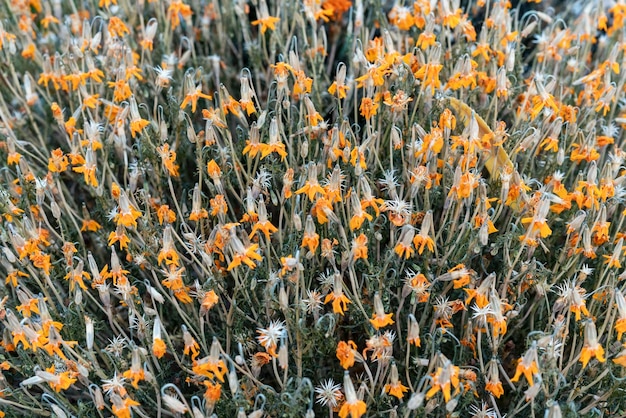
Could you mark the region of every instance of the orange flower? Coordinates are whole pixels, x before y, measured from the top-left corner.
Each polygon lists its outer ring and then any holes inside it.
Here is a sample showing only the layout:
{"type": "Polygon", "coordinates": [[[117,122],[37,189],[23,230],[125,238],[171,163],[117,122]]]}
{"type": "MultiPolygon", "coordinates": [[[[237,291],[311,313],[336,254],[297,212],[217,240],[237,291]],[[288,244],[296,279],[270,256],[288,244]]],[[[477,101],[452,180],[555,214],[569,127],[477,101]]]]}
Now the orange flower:
{"type": "Polygon", "coordinates": [[[167,347],[165,343],[162,339],[158,338],[155,338],[154,340],[153,338],[152,353],[159,359],[163,357],[167,351],[167,347]]]}
{"type": "Polygon", "coordinates": [[[517,382],[523,373],[530,387],[534,385],[534,376],[539,375],[538,360],[537,350],[535,341],[533,344],[519,360],[514,377],[511,378],[511,382],[517,382]]]}
{"type": "Polygon", "coordinates": [[[489,362],[487,374],[487,381],[485,386],[485,390],[491,393],[497,398],[504,394],[504,390],[501,382],[499,378],[498,367],[497,360],[493,359],[489,362]]]}
{"type": "Polygon", "coordinates": [[[227,271],[230,271],[236,267],[240,266],[243,262],[251,269],[257,268],[256,267],[255,261],[262,261],[261,255],[256,252],[259,246],[258,244],[252,244],[246,248],[240,240],[235,235],[231,235],[230,243],[233,250],[232,260],[227,267],[227,271]]]}
{"type": "Polygon", "coordinates": [[[123,226],[119,224],[115,231],[111,232],[108,237],[108,246],[112,246],[119,241],[120,249],[124,249],[128,248],[128,244],[130,243],[130,240],[126,234],[123,226]]]}
{"type": "Polygon", "coordinates": [[[220,346],[218,340],[214,338],[210,349],[210,353],[207,357],[194,361],[192,370],[195,374],[207,377],[212,379],[216,378],[222,382],[224,382],[224,376],[228,370],[224,361],[220,357],[220,346]]]}
{"type": "Polygon", "coordinates": [[[615,300],[618,310],[618,318],[615,323],[614,327],[618,334],[617,339],[619,341],[626,330],[626,299],[623,294],[619,289],[614,289],[615,300]]]}
{"type": "Polygon", "coordinates": [[[433,220],[432,211],[429,210],[424,217],[419,234],[414,236],[413,243],[419,255],[421,255],[427,246],[430,252],[434,252],[434,243],[433,239],[429,236],[433,220]]]}
{"type": "Polygon", "coordinates": [[[439,78],[439,74],[443,66],[442,64],[428,63],[419,68],[419,69],[415,74],[415,78],[422,80],[422,84],[423,88],[431,87],[431,93],[434,94],[435,90],[441,88],[441,82],[439,78]]]}
{"type": "Polygon", "coordinates": [[[76,284],[78,284],[81,289],[86,290],[87,288],[83,280],[84,279],[90,280],[90,276],[88,272],[83,271],[83,261],[81,260],[78,264],[76,268],[66,274],[65,280],[70,280],[70,291],[74,290],[76,284]]]}
{"type": "Polygon", "coordinates": [[[201,299],[200,306],[200,315],[205,315],[211,308],[217,304],[219,300],[218,296],[214,290],[210,290],[205,292],[201,299]]]}
{"type": "Polygon", "coordinates": [[[166,345],[162,338],[161,322],[158,316],[156,316],[154,321],[153,328],[153,333],[152,337],[153,339],[152,352],[157,359],[159,359],[163,357],[167,351],[166,345]]]}
{"type": "Polygon", "coordinates": [[[263,0],[259,4],[257,12],[258,19],[251,22],[253,26],[257,26],[261,25],[261,34],[265,34],[266,29],[276,30],[276,25],[280,20],[280,18],[271,16],[269,11],[267,8],[267,3],[263,0]]]}
{"type": "Polygon", "coordinates": [[[374,99],[368,97],[364,97],[361,102],[359,109],[361,115],[368,120],[377,114],[377,112],[379,105],[374,99]]]}
{"type": "Polygon", "coordinates": [[[346,370],[354,365],[355,361],[355,355],[357,347],[355,343],[351,339],[347,343],[343,341],[339,341],[336,351],[336,356],[339,360],[342,367],[346,370]]]}
{"type": "Polygon", "coordinates": [[[408,387],[404,386],[399,380],[397,367],[395,363],[392,363],[390,375],[389,379],[389,383],[385,385],[384,390],[386,393],[399,399],[403,399],[404,393],[408,392],[408,387]]]}
{"type": "Polygon", "coordinates": [[[122,37],[126,34],[130,34],[130,31],[120,18],[114,16],[109,19],[108,29],[110,36],[114,37],[115,36],[122,37]]]}
{"type": "Polygon", "coordinates": [[[616,357],[612,360],[614,363],[626,368],[626,350],[622,350],[617,357],[616,357]]]}
{"type": "Polygon", "coordinates": [[[273,117],[270,123],[269,132],[269,144],[260,143],[258,147],[261,153],[261,159],[265,158],[272,153],[277,153],[281,157],[281,161],[284,161],[287,155],[285,148],[285,144],[281,142],[278,123],[277,119],[273,117]]]}
{"type": "Polygon", "coordinates": [[[218,194],[212,199],[210,199],[211,212],[209,213],[213,216],[224,215],[228,212],[228,207],[224,195],[218,194]]]}
{"type": "Polygon", "coordinates": [[[408,343],[417,347],[421,347],[420,330],[419,324],[413,314],[409,314],[409,320],[407,338],[408,343]]]}
{"type": "MultiPolygon", "coordinates": [[[[149,125],[150,122],[142,118],[141,117],[135,98],[131,96],[130,101],[130,127],[131,135],[134,139],[137,134],[142,132],[145,127],[149,125]]],[[[175,161],[175,153],[173,153],[173,157],[170,158],[175,161]]],[[[163,159],[163,155],[160,151],[159,153],[163,159]]],[[[174,164],[171,160],[170,165],[174,164]]]]}
{"type": "Polygon", "coordinates": [[[202,208],[201,194],[200,189],[198,184],[196,184],[193,191],[192,200],[192,209],[189,215],[189,221],[198,221],[202,219],[208,218],[208,213],[206,209],[202,208]]]}
{"type": "Polygon", "coordinates": [[[182,325],[181,327],[183,331],[184,351],[184,355],[188,355],[191,354],[191,359],[194,360],[198,357],[199,353],[199,345],[189,332],[186,326],[182,325]]]}
{"type": "Polygon", "coordinates": [[[59,147],[51,152],[51,156],[48,161],[48,170],[51,172],[62,172],[66,171],[67,167],[68,167],[69,163],[67,156],[63,154],[62,150],[59,147]]]}
{"type": "Polygon", "coordinates": [[[123,398],[118,395],[114,393],[111,397],[112,411],[117,418],[131,418],[131,407],[140,406],[140,403],[131,399],[131,398],[126,396],[123,398]]]}
{"type": "Polygon", "coordinates": [[[350,415],[350,418],[359,418],[366,413],[367,408],[365,402],[359,399],[358,398],[352,382],[350,378],[349,373],[346,371],[344,375],[344,381],[345,401],[341,407],[339,411],[339,418],[346,418],[350,415]]]}
{"type": "Polygon", "coordinates": [[[352,245],[352,250],[353,262],[359,259],[363,259],[367,260],[368,256],[368,249],[367,245],[368,243],[368,239],[366,235],[362,233],[358,236],[354,238],[352,245]]]}
{"type": "Polygon", "coordinates": [[[166,276],[162,281],[163,286],[171,290],[175,297],[182,303],[187,304],[192,303],[192,300],[185,285],[183,280],[182,275],[185,270],[185,268],[176,269],[176,265],[170,264],[168,271],[165,272],[166,276]]]}
{"type": "Polygon", "coordinates": [[[95,188],[98,186],[98,181],[96,177],[96,164],[95,155],[92,149],[90,147],[87,151],[85,161],[83,165],[77,167],[73,167],[73,171],[84,175],[84,180],[86,184],[91,186],[95,188]]]}
{"type": "Polygon", "coordinates": [[[401,258],[403,257],[406,259],[408,259],[414,255],[415,251],[412,246],[412,242],[415,235],[414,228],[410,225],[405,225],[402,229],[398,242],[394,248],[394,252],[401,258]]]}
{"type": "Polygon", "coordinates": [[[92,232],[96,232],[102,228],[102,227],[99,223],[94,220],[90,219],[83,219],[82,221],[81,232],[89,231],[92,232]]]}
{"type": "Polygon", "coordinates": [[[318,181],[317,176],[317,165],[313,164],[309,166],[308,174],[308,178],[303,187],[302,187],[294,192],[298,195],[303,193],[307,195],[310,201],[314,201],[317,194],[324,196],[325,194],[325,190],[321,186],[318,181]]]}
{"type": "Polygon", "coordinates": [[[160,156],[163,165],[167,170],[169,174],[173,177],[179,177],[179,167],[176,163],[176,152],[170,150],[169,144],[165,142],[165,144],[161,146],[156,148],[156,149],[160,156]]]}
{"type": "Polygon", "coordinates": [[[77,379],[70,376],[72,372],[68,371],[63,372],[59,374],[55,374],[55,366],[53,365],[44,371],[37,371],[35,374],[44,380],[49,384],[51,388],[57,392],[68,389],[71,385],[77,381],[77,379]]]}
{"type": "Polygon", "coordinates": [[[588,162],[594,161],[599,159],[600,155],[597,150],[593,146],[574,143],[572,146],[572,151],[570,155],[570,160],[574,162],[580,162],[584,160],[588,162]]]}
{"type": "Polygon", "coordinates": [[[439,360],[442,364],[432,375],[432,387],[426,392],[426,399],[429,399],[434,396],[437,392],[441,391],[444,397],[446,403],[451,399],[451,389],[455,387],[458,391],[460,385],[459,376],[459,367],[454,365],[444,356],[440,354],[441,359],[439,360]]]}
{"type": "Polygon", "coordinates": [[[347,309],[347,304],[352,302],[344,295],[343,290],[343,282],[342,278],[340,274],[334,274],[334,281],[333,292],[329,293],[324,300],[324,305],[332,301],[333,312],[343,315],[345,310],[347,309]]]}
{"type": "MultiPolygon", "coordinates": [[[[430,47],[436,45],[436,36],[433,32],[434,28],[434,20],[429,20],[426,25],[426,29],[419,36],[416,43],[416,47],[419,47],[423,52],[430,47]]],[[[473,58],[474,56],[475,50],[472,54],[473,58]]]]}
{"type": "Polygon", "coordinates": [[[124,378],[132,380],[131,384],[136,390],[138,387],[138,382],[146,379],[145,371],[141,363],[140,354],[140,349],[133,349],[132,356],[131,365],[130,369],[124,372],[123,375],[124,378]]]}
{"type": "Polygon", "coordinates": [[[266,17],[252,21],[251,24],[255,26],[261,25],[260,29],[262,34],[266,34],[267,29],[275,30],[275,24],[281,20],[277,17],[267,16],[266,17]]]}
{"type": "Polygon", "coordinates": [[[319,224],[324,224],[328,222],[329,218],[336,220],[337,218],[333,211],[333,206],[331,202],[327,198],[323,197],[318,197],[311,209],[311,214],[316,217],[319,224]]]}
{"type": "Polygon", "coordinates": [[[346,68],[345,64],[341,63],[338,68],[338,70],[335,81],[331,85],[328,89],[328,91],[331,95],[336,96],[340,99],[346,98],[348,87],[345,83],[346,75],[346,68]]]}
{"type": "Polygon", "coordinates": [[[319,245],[320,241],[320,237],[315,230],[315,225],[313,219],[311,215],[307,215],[307,218],[305,224],[304,234],[302,240],[301,247],[307,247],[312,255],[316,250],[319,245]]]}
{"type": "Polygon", "coordinates": [[[356,230],[360,228],[365,220],[366,219],[371,222],[373,219],[372,215],[369,214],[363,210],[360,202],[358,197],[357,197],[356,193],[351,193],[350,197],[353,214],[349,222],[349,226],[352,231],[356,230]]]}
{"type": "Polygon", "coordinates": [[[607,264],[609,268],[613,267],[617,268],[621,268],[621,264],[619,260],[621,254],[623,243],[623,238],[620,238],[616,244],[614,250],[614,251],[611,256],[603,255],[604,258],[606,258],[605,264],[607,264]]]}
{"type": "Polygon", "coordinates": [[[322,0],[322,7],[323,9],[331,12],[334,20],[340,20],[343,13],[349,10],[352,5],[352,0],[322,0]]]}
{"type": "Polygon", "coordinates": [[[137,227],[137,219],[143,214],[133,206],[130,201],[126,192],[121,192],[118,203],[119,205],[117,212],[114,217],[114,220],[118,226],[131,227],[129,226],[137,227]]]}
{"type": "MultiPolygon", "coordinates": [[[[199,98],[203,98],[208,100],[212,100],[212,96],[204,93],[203,94],[201,85],[194,87],[191,81],[191,85],[187,87],[187,92],[180,106],[181,109],[185,109],[190,103],[192,107],[191,109],[192,113],[195,113],[197,104],[199,98]]],[[[188,83],[184,83],[187,85],[188,83]]]]}
{"type": "Polygon", "coordinates": [[[392,325],[394,322],[392,319],[393,313],[386,314],[378,291],[374,296],[374,311],[373,318],[369,320],[373,327],[377,330],[388,325],[392,325]]]}
{"type": "Polygon", "coordinates": [[[42,269],[46,275],[50,275],[51,263],[51,259],[50,255],[46,254],[41,251],[36,251],[36,252],[29,254],[29,258],[35,267],[42,269]]]}
{"type": "Polygon", "coordinates": [[[220,177],[222,173],[220,168],[216,161],[212,158],[207,164],[207,172],[211,178],[218,178],[220,177]]]}
{"type": "Polygon", "coordinates": [[[218,383],[214,383],[204,379],[203,383],[206,388],[204,395],[205,400],[206,400],[208,405],[212,405],[220,399],[221,395],[221,385],[218,383]]]}
{"type": "Polygon", "coordinates": [[[176,213],[170,209],[168,205],[157,205],[158,208],[156,212],[157,212],[157,216],[159,221],[160,226],[161,225],[165,222],[169,223],[169,224],[173,223],[176,219],[176,213]]]}
{"type": "Polygon", "coordinates": [[[181,16],[186,20],[190,18],[193,13],[190,6],[185,4],[180,0],[173,0],[168,8],[167,13],[172,25],[172,30],[175,30],[180,24],[180,18],[181,16]]]}
{"type": "Polygon", "coordinates": [[[600,362],[605,362],[603,346],[599,345],[597,331],[594,321],[588,320],[585,326],[584,333],[584,342],[580,357],[580,361],[583,365],[583,369],[586,367],[591,358],[595,357],[600,362]]]}
{"type": "Polygon", "coordinates": [[[179,256],[176,250],[172,235],[172,230],[170,225],[168,225],[163,229],[163,234],[162,247],[158,254],[157,260],[160,265],[165,260],[166,265],[170,265],[179,266],[179,256]]]}
{"type": "Polygon", "coordinates": [[[249,235],[250,239],[259,231],[262,231],[269,243],[270,240],[270,235],[278,231],[278,228],[273,225],[268,219],[267,211],[264,202],[262,198],[258,201],[258,220],[253,226],[251,231],[249,235]]]}
{"type": "Polygon", "coordinates": [[[127,99],[132,96],[132,92],[129,85],[128,85],[127,81],[121,78],[114,82],[111,81],[107,83],[110,88],[114,88],[113,97],[114,102],[121,102],[127,99]]]}

